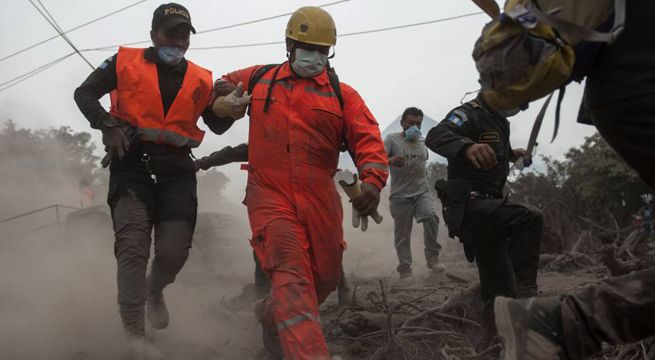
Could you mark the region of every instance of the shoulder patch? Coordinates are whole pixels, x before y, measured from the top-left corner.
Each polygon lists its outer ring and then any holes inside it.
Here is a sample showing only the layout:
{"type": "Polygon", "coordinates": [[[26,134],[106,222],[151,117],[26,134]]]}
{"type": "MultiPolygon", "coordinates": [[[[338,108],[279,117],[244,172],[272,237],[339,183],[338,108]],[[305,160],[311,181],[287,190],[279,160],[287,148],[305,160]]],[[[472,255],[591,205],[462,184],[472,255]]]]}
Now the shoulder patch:
{"type": "Polygon", "coordinates": [[[103,69],[107,68],[107,67],[112,60],[113,62],[113,56],[108,58],[105,61],[98,66],[99,69],[103,69]]]}
{"type": "Polygon", "coordinates": [[[450,113],[446,119],[447,121],[456,125],[457,126],[462,126],[468,119],[465,113],[461,111],[457,110],[455,110],[450,113]]]}
{"type": "Polygon", "coordinates": [[[453,113],[457,115],[464,122],[468,120],[467,113],[461,110],[457,109],[452,111],[454,112],[453,113]]]}

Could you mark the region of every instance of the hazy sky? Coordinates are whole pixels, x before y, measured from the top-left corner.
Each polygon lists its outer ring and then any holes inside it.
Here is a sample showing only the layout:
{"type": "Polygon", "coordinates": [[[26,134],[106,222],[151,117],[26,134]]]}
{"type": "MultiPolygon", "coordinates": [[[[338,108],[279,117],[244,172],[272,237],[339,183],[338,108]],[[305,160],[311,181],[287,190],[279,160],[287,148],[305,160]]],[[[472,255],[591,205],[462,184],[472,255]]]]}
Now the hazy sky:
{"type": "MultiPolygon", "coordinates": [[[[408,106],[416,106],[438,121],[452,108],[457,105],[465,92],[477,89],[477,74],[471,56],[473,45],[488,17],[481,14],[450,21],[390,31],[338,38],[335,58],[331,61],[341,79],[359,91],[383,128],[391,122],[408,106]]],[[[71,57],[20,84],[0,93],[0,120],[12,119],[23,127],[37,128],[69,126],[78,131],[89,131],[88,123],[78,110],[72,98],[73,90],[90,74],[91,68],[77,56],[71,57]]],[[[428,21],[471,13],[479,11],[470,0],[352,0],[326,7],[335,19],[338,33],[342,34],[428,21]]],[[[325,4],[334,1],[286,1],[245,0],[233,1],[187,0],[180,2],[189,9],[195,28],[199,31],[259,19],[290,12],[301,6],[325,4]]],[[[72,42],[81,50],[148,39],[152,13],[161,1],[146,1],[125,11],[68,34],[72,42]]],[[[0,24],[0,58],[57,34],[27,0],[0,0],[5,17],[0,24]]],[[[253,47],[188,51],[187,58],[213,71],[215,78],[226,72],[251,65],[281,62],[285,60],[284,44],[253,47]]],[[[563,106],[559,138],[552,144],[548,143],[552,131],[554,106],[550,111],[541,133],[539,153],[559,157],[567,148],[580,144],[584,137],[594,133],[594,128],[574,123],[583,88],[576,84],[569,86],[563,106]]],[[[191,47],[260,43],[283,40],[287,16],[254,24],[192,36],[191,47]]],[[[66,30],[135,2],[131,0],[100,1],[96,0],[41,0],[62,28],[66,30]]],[[[63,39],[59,38],[0,63],[0,84],[67,54],[73,51],[63,39]]],[[[222,137],[207,132],[204,143],[193,153],[201,157],[220,147],[247,141],[247,121],[240,121],[222,137]]],[[[512,118],[512,142],[514,147],[525,147],[532,123],[540,103],[534,103],[528,111],[512,118]]],[[[242,196],[245,178],[237,165],[229,165],[221,169],[232,178],[233,201],[242,196]]],[[[92,51],[83,53],[95,67],[114,51],[92,51]]],[[[100,136],[94,131],[96,142],[100,136]]]]}

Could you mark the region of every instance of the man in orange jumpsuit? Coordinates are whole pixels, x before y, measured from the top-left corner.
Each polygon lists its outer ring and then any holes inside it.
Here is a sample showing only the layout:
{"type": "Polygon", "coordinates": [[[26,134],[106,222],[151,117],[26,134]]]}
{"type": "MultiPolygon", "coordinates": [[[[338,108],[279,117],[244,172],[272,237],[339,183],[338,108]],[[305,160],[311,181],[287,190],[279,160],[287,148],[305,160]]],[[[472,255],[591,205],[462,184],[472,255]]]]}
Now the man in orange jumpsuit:
{"type": "MultiPolygon", "coordinates": [[[[336,288],[341,276],[341,264],[344,245],[341,202],[333,178],[337,168],[340,147],[344,143],[353,156],[359,173],[362,195],[353,200],[353,208],[362,216],[372,215],[378,206],[380,189],[385,185],[388,174],[388,162],[377,122],[357,92],[346,84],[335,82],[335,74],[328,71],[327,62],[330,48],[336,44],[336,30],[333,19],[326,11],[316,7],[302,7],[292,15],[286,28],[286,40],[288,61],[276,66],[268,66],[258,73],[262,66],[254,66],[224,75],[223,80],[235,85],[242,82],[242,88],[251,89],[248,167],[249,173],[245,202],[247,206],[253,234],[252,245],[264,271],[271,276],[272,284],[271,294],[258,306],[268,352],[276,345],[281,346],[285,359],[329,359],[329,353],[320,325],[318,305],[336,288]],[[279,345],[274,341],[278,333],[279,345]]],[[[238,118],[244,115],[249,94],[242,97],[239,85],[232,95],[218,98],[213,107],[217,115],[238,118]]]]}

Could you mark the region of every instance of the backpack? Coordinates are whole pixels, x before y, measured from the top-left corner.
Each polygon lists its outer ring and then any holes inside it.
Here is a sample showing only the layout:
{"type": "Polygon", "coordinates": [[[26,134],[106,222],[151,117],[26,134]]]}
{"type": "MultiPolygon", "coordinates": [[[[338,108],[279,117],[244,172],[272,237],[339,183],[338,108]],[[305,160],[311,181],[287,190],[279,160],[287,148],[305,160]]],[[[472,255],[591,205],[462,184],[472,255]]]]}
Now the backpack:
{"type": "Polygon", "coordinates": [[[506,110],[525,107],[528,103],[552,93],[555,89],[560,89],[556,114],[555,136],[559,122],[559,109],[564,93],[564,88],[570,81],[581,81],[588,73],[598,52],[605,43],[611,44],[622,32],[625,20],[625,0],[508,0],[505,5],[504,12],[484,27],[481,35],[474,47],[473,55],[480,77],[482,95],[489,105],[497,110],[506,110]]]}
{"type": "MultiPolygon", "coordinates": [[[[270,104],[272,92],[281,64],[270,64],[262,66],[251,74],[249,81],[248,94],[251,94],[257,84],[263,77],[267,73],[272,69],[275,68],[275,72],[273,75],[273,79],[269,85],[263,109],[264,113],[267,113],[270,104]]],[[[327,73],[330,85],[334,91],[341,108],[343,111],[344,105],[343,97],[341,91],[339,78],[334,69],[327,63],[327,73]]],[[[342,135],[342,143],[339,150],[342,152],[348,151],[353,161],[355,164],[355,157],[348,147],[345,139],[345,135],[342,135]]],[[[249,106],[247,112],[250,117],[251,106],[249,106]]]]}
{"type": "MultiPolygon", "coordinates": [[[[268,88],[267,95],[264,106],[264,112],[267,112],[270,104],[272,91],[276,80],[277,74],[279,71],[281,64],[270,64],[262,66],[251,74],[249,81],[248,94],[252,94],[255,86],[263,77],[267,73],[274,68],[276,69],[271,83],[268,88]]],[[[341,107],[342,111],[344,106],[343,98],[340,87],[340,82],[338,76],[332,67],[331,68],[328,63],[327,68],[327,73],[330,85],[333,89],[341,107]]],[[[248,115],[250,115],[250,105],[248,108],[248,115]]]]}

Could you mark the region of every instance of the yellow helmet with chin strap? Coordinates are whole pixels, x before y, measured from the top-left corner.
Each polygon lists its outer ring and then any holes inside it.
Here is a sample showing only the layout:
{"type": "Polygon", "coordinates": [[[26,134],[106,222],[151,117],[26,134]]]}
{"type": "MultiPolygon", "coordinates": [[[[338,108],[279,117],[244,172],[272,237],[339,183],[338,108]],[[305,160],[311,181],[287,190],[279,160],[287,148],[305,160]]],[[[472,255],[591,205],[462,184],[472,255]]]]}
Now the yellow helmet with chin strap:
{"type": "Polygon", "coordinates": [[[286,37],[300,42],[322,46],[334,46],[336,43],[336,26],[330,14],[326,11],[318,7],[308,6],[297,9],[292,15],[288,22],[285,33],[286,37]]]}

